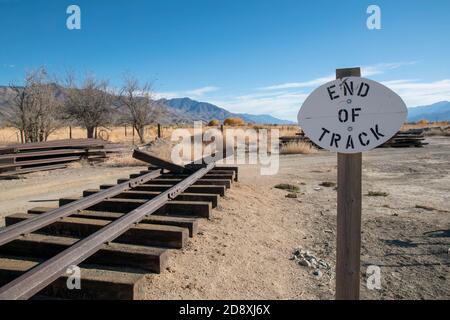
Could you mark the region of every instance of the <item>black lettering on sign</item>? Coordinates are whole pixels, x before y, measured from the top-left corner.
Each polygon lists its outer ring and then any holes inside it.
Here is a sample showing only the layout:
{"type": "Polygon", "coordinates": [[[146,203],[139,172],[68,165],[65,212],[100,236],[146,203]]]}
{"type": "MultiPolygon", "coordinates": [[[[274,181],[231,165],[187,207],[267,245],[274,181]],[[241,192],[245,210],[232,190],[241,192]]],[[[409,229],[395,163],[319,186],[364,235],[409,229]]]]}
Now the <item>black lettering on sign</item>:
{"type": "Polygon", "coordinates": [[[363,136],[366,137],[367,137],[367,133],[363,132],[359,134],[359,140],[361,144],[361,145],[366,146],[370,143],[370,140],[368,139],[364,141],[363,140],[363,136]]]}
{"type": "Polygon", "coordinates": [[[330,144],[330,146],[334,146],[332,145],[335,144],[335,147],[338,148],[338,143],[341,139],[341,135],[336,133],[333,133],[332,136],[330,144]]]}
{"type": "Polygon", "coordinates": [[[346,109],[342,109],[340,110],[339,110],[338,114],[338,118],[341,123],[347,122],[348,120],[348,111],[346,109]]]}
{"type": "Polygon", "coordinates": [[[337,88],[335,87],[337,86],[333,85],[329,87],[328,86],[327,90],[331,100],[335,100],[335,99],[339,98],[339,95],[335,93],[337,92],[334,90],[333,89],[337,88]]]}
{"type": "Polygon", "coordinates": [[[381,138],[379,137],[384,137],[384,135],[379,132],[378,124],[374,126],[376,127],[375,128],[371,128],[370,130],[376,139],[378,140],[381,138]]]}
{"type": "Polygon", "coordinates": [[[324,128],[322,128],[323,132],[320,138],[319,137],[319,141],[323,141],[322,140],[326,134],[330,133],[330,131],[324,128]]]}
{"type": "Polygon", "coordinates": [[[362,82],[359,88],[358,93],[357,95],[361,97],[365,97],[367,96],[370,89],[370,86],[367,84],[366,83],[362,82]]]}
{"type": "Polygon", "coordinates": [[[344,81],[344,95],[347,96],[348,94],[353,95],[354,93],[354,86],[353,81],[350,81],[350,86],[348,81],[344,81]]]}
{"type": "Polygon", "coordinates": [[[349,135],[347,140],[346,149],[352,148],[353,150],[354,148],[354,144],[353,139],[351,135],[349,135]]]}
{"type": "Polygon", "coordinates": [[[353,108],[352,111],[352,122],[355,122],[357,116],[358,117],[359,115],[358,111],[361,111],[361,108],[353,108]]]}

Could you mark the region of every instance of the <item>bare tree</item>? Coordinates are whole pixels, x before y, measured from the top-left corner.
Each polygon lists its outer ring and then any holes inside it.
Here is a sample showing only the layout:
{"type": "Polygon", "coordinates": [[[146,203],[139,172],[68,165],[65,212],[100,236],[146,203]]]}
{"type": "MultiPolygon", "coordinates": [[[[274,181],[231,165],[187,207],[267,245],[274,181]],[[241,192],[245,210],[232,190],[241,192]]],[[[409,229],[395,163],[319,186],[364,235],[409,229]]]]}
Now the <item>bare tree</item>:
{"type": "Polygon", "coordinates": [[[12,126],[20,130],[24,137],[25,142],[35,142],[46,141],[49,135],[61,125],[57,115],[61,104],[55,96],[55,92],[56,88],[54,83],[50,82],[47,72],[43,66],[26,74],[24,86],[19,86],[12,84],[9,87],[12,93],[12,97],[9,102],[9,107],[2,111],[2,115],[5,119],[7,124],[12,126]]]}
{"type": "Polygon", "coordinates": [[[90,74],[86,76],[81,86],[77,86],[75,79],[72,75],[69,75],[66,81],[67,82],[66,87],[65,112],[66,118],[73,120],[79,125],[85,128],[87,132],[87,138],[93,138],[96,127],[107,125],[110,122],[112,109],[111,107],[112,101],[112,96],[108,91],[108,82],[105,80],[99,80],[90,74]]]}
{"type": "Polygon", "coordinates": [[[120,91],[118,99],[118,103],[123,115],[124,120],[128,123],[132,125],[138,134],[141,143],[145,143],[144,131],[145,126],[156,122],[164,110],[152,99],[152,90],[150,85],[146,83],[141,86],[136,78],[129,76],[125,76],[123,86],[120,91]]]}

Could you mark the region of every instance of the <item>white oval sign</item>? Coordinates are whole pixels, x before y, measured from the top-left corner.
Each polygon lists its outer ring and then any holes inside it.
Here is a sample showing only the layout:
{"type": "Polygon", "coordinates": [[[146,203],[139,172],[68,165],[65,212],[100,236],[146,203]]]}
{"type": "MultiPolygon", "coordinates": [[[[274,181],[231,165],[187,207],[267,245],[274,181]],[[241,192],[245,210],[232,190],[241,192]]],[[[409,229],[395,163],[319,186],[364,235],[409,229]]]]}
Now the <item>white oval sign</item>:
{"type": "Polygon", "coordinates": [[[348,77],[327,83],[312,92],[303,104],[298,115],[298,123],[308,137],[316,144],[325,149],[342,153],[356,153],[371,150],[384,143],[396,134],[406,120],[407,114],[407,107],[401,98],[394,92],[380,83],[360,77],[348,77]]]}

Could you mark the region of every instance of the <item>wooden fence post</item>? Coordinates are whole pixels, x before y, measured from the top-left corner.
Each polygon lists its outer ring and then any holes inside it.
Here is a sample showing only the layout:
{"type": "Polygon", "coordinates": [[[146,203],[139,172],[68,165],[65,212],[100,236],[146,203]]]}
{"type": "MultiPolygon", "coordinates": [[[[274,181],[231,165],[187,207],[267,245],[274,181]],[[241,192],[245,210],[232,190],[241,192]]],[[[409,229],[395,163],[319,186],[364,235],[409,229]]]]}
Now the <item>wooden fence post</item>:
{"type": "MultiPolygon", "coordinates": [[[[348,154],[338,153],[337,157],[338,165],[338,172],[337,181],[338,185],[337,196],[337,244],[336,267],[336,299],[341,300],[358,300],[360,292],[360,259],[361,237],[362,183],[362,153],[348,154]]],[[[351,76],[361,77],[360,67],[350,69],[340,69],[336,70],[336,78],[339,79],[351,76]]]]}
{"type": "Polygon", "coordinates": [[[160,140],[161,136],[161,126],[158,122],[157,127],[157,136],[160,140]]]}

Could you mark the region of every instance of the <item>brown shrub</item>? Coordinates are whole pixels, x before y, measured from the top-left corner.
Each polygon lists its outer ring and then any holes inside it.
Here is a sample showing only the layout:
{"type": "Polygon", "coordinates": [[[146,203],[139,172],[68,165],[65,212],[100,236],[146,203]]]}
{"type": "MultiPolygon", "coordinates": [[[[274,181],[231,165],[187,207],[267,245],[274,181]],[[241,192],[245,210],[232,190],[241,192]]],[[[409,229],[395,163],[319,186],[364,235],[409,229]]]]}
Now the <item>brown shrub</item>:
{"type": "Polygon", "coordinates": [[[245,121],[240,118],[228,118],[224,120],[224,125],[235,126],[241,126],[245,125],[245,121]]]}
{"type": "Polygon", "coordinates": [[[215,127],[213,126],[218,126],[220,125],[220,121],[216,119],[211,120],[208,124],[208,126],[215,127]]]}
{"type": "Polygon", "coordinates": [[[317,149],[313,147],[310,143],[304,142],[300,141],[302,142],[290,142],[286,144],[281,147],[280,154],[309,154],[316,153],[317,149]]]}

